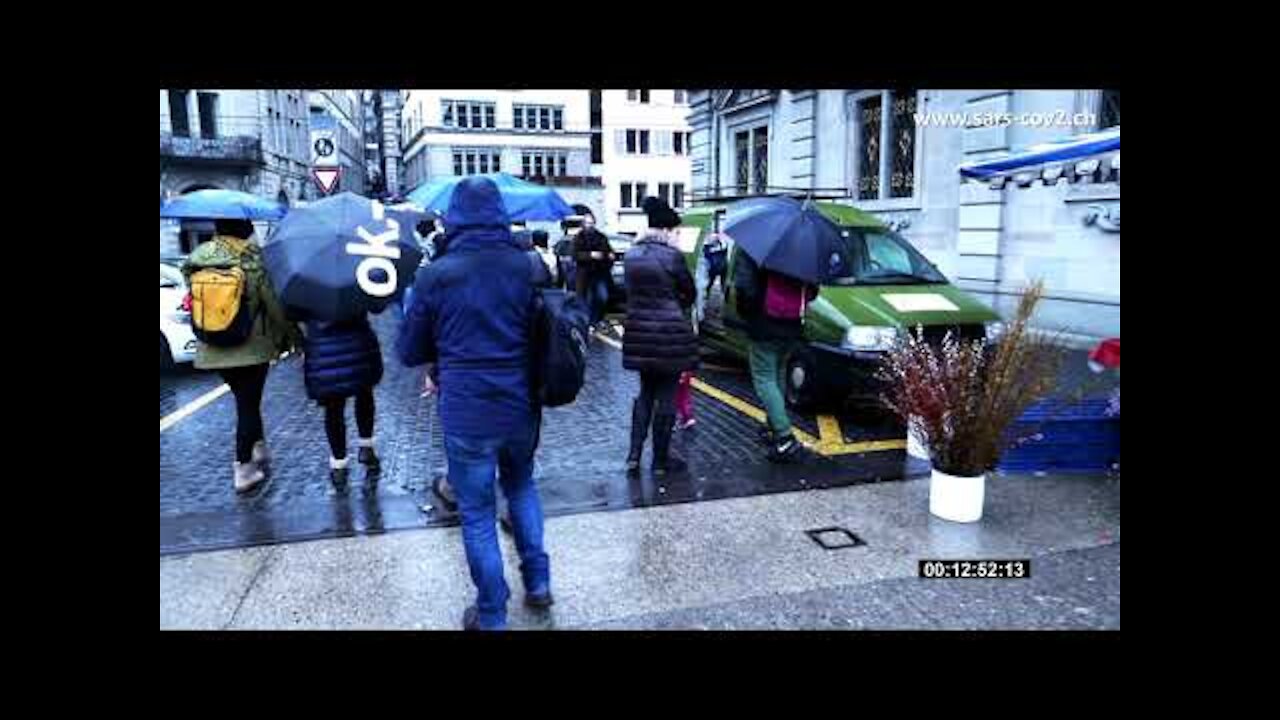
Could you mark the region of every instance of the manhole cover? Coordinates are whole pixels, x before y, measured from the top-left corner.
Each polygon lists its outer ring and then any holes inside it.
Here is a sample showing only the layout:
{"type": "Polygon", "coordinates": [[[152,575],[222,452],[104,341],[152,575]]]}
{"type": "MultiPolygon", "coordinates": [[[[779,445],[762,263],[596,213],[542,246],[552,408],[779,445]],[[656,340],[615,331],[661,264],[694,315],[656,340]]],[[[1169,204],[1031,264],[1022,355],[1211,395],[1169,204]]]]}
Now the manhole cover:
{"type": "Polygon", "coordinates": [[[812,540],[825,550],[832,550],[856,547],[867,545],[864,541],[847,529],[839,527],[824,528],[804,531],[812,540]]]}

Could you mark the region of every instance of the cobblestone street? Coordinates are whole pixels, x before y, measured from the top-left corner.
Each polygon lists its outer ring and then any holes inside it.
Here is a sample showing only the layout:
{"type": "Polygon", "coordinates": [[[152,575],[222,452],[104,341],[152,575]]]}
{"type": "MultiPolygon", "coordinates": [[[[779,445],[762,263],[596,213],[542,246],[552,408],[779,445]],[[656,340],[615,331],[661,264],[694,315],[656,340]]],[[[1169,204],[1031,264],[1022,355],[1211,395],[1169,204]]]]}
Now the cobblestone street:
{"type": "MultiPolygon", "coordinates": [[[[270,373],[263,402],[266,439],[275,456],[273,477],[263,489],[241,499],[232,492],[230,479],[235,417],[230,394],[222,395],[160,433],[161,554],[451,524],[456,521],[430,490],[432,478],[444,474],[445,462],[434,400],[420,398],[422,369],[405,369],[390,354],[399,320],[391,310],[374,322],[383,345],[387,373],[377,389],[377,446],[384,466],[379,476],[355,470],[349,490],[339,495],[329,484],[322,411],[306,398],[301,376],[302,359],[294,355],[278,363],[270,373]]],[[[620,352],[606,343],[593,339],[586,387],[573,405],[546,410],[535,472],[548,515],[608,510],[802,490],[890,480],[927,473],[927,464],[908,464],[903,450],[884,450],[824,457],[807,452],[791,464],[778,466],[766,462],[756,438],[759,422],[704,392],[695,393],[697,428],[677,434],[672,444],[690,460],[690,473],[658,485],[647,472],[637,481],[628,481],[622,467],[627,448],[630,404],[637,391],[637,375],[622,368],[620,352]]],[[[216,374],[188,370],[161,378],[161,418],[222,385],[216,374]]],[[[715,365],[699,378],[720,392],[750,401],[750,385],[740,371],[715,365]]],[[[896,439],[892,425],[859,427],[852,418],[841,418],[843,439],[896,439]]],[[[796,416],[797,428],[818,433],[813,417],[796,416]]]]}

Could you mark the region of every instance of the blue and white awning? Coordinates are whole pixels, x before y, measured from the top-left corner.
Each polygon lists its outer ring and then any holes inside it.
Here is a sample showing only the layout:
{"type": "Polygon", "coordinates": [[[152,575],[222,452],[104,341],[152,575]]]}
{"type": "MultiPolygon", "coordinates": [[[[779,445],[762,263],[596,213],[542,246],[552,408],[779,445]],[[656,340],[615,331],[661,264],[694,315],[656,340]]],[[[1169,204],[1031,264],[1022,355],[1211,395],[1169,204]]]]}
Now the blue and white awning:
{"type": "Polygon", "coordinates": [[[1119,170],[1120,128],[1116,127],[1104,131],[1071,137],[1063,140],[1037,144],[1001,157],[961,164],[958,169],[962,177],[993,181],[1012,176],[1030,179],[1044,174],[1045,180],[1055,180],[1068,168],[1074,168],[1078,174],[1091,173],[1101,165],[1119,170]]]}

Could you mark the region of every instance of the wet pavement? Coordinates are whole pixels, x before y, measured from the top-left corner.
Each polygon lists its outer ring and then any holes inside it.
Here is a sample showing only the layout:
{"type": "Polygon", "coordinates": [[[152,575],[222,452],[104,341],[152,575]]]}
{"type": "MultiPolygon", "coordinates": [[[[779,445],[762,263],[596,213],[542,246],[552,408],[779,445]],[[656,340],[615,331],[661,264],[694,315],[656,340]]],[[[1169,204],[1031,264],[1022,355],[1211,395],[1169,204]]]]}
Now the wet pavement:
{"type": "MultiPolygon", "coordinates": [[[[379,475],[369,475],[355,465],[348,491],[338,494],[329,484],[322,411],[305,397],[299,357],[283,359],[270,371],[263,402],[266,439],[275,457],[270,482],[250,496],[237,497],[230,487],[235,419],[232,398],[228,392],[162,430],[160,440],[160,555],[448,525],[457,523],[429,489],[433,478],[444,474],[445,460],[434,400],[420,398],[422,369],[406,369],[389,356],[398,321],[391,312],[374,321],[383,345],[387,373],[375,392],[377,407],[376,445],[384,467],[379,475]]],[[[883,418],[840,416],[822,421],[812,416],[795,416],[796,424],[825,456],[807,450],[790,465],[769,464],[757,440],[760,424],[752,415],[750,383],[739,367],[715,367],[700,373],[703,391],[695,393],[696,429],[676,433],[673,445],[690,463],[690,473],[656,483],[647,470],[634,481],[622,471],[628,443],[630,404],[638,389],[638,376],[621,368],[621,354],[607,342],[592,340],[586,386],[573,405],[546,410],[535,472],[547,515],[554,516],[828,488],[924,476],[929,466],[904,455],[900,429],[883,418]],[[872,440],[889,449],[861,445],[872,440]]],[[[216,374],[187,370],[161,379],[161,422],[222,385],[216,374]]],[[[354,439],[354,419],[348,410],[349,434],[354,439]]]]}
{"type": "MultiPolygon", "coordinates": [[[[545,536],[556,603],[549,613],[524,608],[513,538],[500,534],[504,566],[513,595],[508,605],[512,629],[658,628],[759,629],[957,628],[972,629],[1119,628],[1120,481],[1100,475],[994,476],[988,483],[983,520],[971,524],[951,523],[928,514],[928,480],[860,484],[811,492],[794,492],[608,512],[566,514],[547,519],[545,536]],[[918,578],[920,559],[1030,559],[1030,577],[1016,580],[938,580],[918,578]],[[827,550],[811,539],[812,530],[841,527],[861,538],[862,546],[827,550]]],[[[418,530],[160,557],[160,628],[307,629],[456,629],[463,609],[475,599],[458,527],[418,530]]]]}

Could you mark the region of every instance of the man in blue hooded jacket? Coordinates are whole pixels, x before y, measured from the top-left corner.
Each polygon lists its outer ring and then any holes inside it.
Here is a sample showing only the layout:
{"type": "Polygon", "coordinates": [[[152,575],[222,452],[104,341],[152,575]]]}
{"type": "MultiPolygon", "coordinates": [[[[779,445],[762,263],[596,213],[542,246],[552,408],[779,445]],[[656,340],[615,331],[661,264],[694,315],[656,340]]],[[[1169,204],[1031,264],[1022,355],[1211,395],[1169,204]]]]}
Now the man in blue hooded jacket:
{"type": "Polygon", "coordinates": [[[531,310],[534,290],[531,259],[511,233],[511,223],[496,185],[485,178],[466,178],[457,185],[443,223],[450,229],[448,254],[419,271],[396,349],[402,362],[409,367],[435,362],[438,372],[439,404],[450,481],[458,502],[466,556],[479,598],[463,615],[465,629],[505,629],[509,592],[496,530],[495,474],[508,500],[527,604],[538,609],[551,606],[549,558],[543,547],[543,515],[532,472],[541,412],[533,404],[529,383],[531,310]]]}

